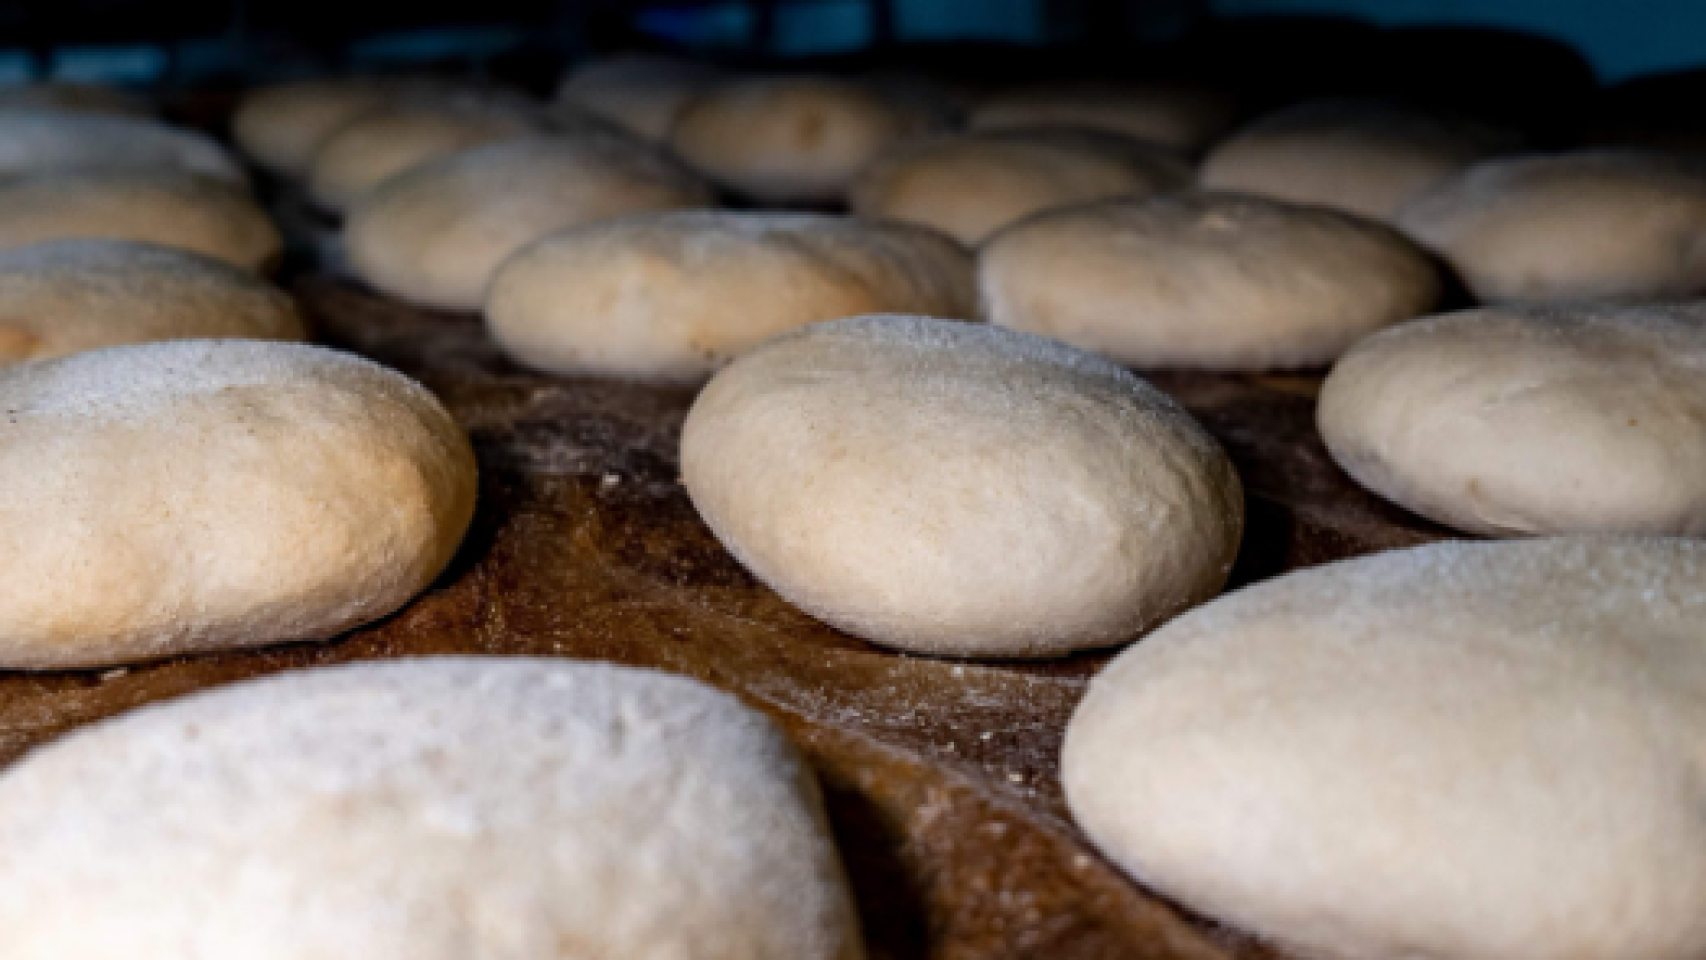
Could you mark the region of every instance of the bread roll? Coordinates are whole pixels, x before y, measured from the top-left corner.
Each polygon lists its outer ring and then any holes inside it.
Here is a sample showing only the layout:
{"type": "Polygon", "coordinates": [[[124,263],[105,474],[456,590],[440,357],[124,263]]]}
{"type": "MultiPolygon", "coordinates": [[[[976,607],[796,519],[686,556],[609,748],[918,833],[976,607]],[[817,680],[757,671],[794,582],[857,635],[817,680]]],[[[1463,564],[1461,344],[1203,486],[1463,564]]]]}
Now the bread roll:
{"type": "Polygon", "coordinates": [[[876,224],[827,215],[699,212],[637,217],[560,233],[525,250],[504,265],[492,285],[485,313],[494,338],[518,363],[553,372],[586,372],[651,379],[690,380],[702,378],[769,337],[810,323],[868,313],[899,310],[945,317],[969,316],[975,306],[970,255],[949,239],[917,227],[876,224]]]}
{"type": "Polygon", "coordinates": [[[687,492],[715,535],[752,573],[802,610],[859,637],[912,652],[951,656],[1040,657],[1123,642],[1218,592],[1238,551],[1243,505],[1238,478],[1217,444],[1171,400],[1114,364],[1057,343],[992,327],[912,317],[876,316],[819,324],[769,342],[718,373],[695,401],[682,430],[681,469],[687,492]]]}
{"type": "Polygon", "coordinates": [[[611,665],[539,659],[432,658],[323,668],[253,680],[143,709],[71,734],[0,774],[0,881],[8,960],[107,960],[114,958],[448,960],[592,957],[724,960],[858,960],[862,955],[855,916],[809,767],[773,724],[730,697],[688,679],[611,665]]]}
{"type": "Polygon", "coordinates": [[[5,444],[0,444],[0,538],[6,562],[5,603],[0,604],[0,669],[64,669],[140,661],[185,653],[324,639],[394,611],[432,581],[448,562],[472,516],[476,472],[466,437],[430,393],[399,374],[346,354],[291,343],[186,340],[92,351],[65,358],[0,368],[0,409],[7,411],[5,444]]]}
{"type": "Polygon", "coordinates": [[[1116,135],[1084,130],[1051,129],[950,135],[900,147],[878,158],[854,183],[848,195],[852,210],[862,216],[911,222],[939,229],[972,246],[1002,227],[1045,210],[1119,196],[1140,197],[1185,187],[1190,181],[1189,168],[1172,153],[1116,135]]]}
{"type": "Polygon", "coordinates": [[[1456,313],[1407,324],[1361,342],[1342,359],[1324,385],[1317,410],[1321,432],[1334,458],[1364,486],[1418,513],[1465,531],[1496,536],[1576,532],[1613,532],[1706,535],[1706,306],[1643,307],[1575,305],[1494,308],[1456,313]]]}
{"type": "Polygon", "coordinates": [[[143,174],[58,174],[31,176],[0,184],[0,250],[53,240],[79,238],[141,241],[190,250],[255,271],[270,270],[281,257],[282,243],[278,230],[249,196],[224,183],[203,178],[161,173],[143,174]]]}
{"type": "Polygon", "coordinates": [[[1250,193],[1294,202],[1317,204],[1380,220],[1391,220],[1406,201],[1453,173],[1483,159],[1515,149],[1518,141],[1507,133],[1465,120],[1437,115],[1379,101],[1327,100],[1307,102],[1273,113],[1240,130],[1209,153],[1200,170],[1200,184],[1207,189],[1250,193]]]}
{"type": "Polygon", "coordinates": [[[905,138],[929,132],[936,122],[933,114],[884,97],[872,88],[848,81],[803,77],[738,79],[716,86],[684,108],[673,129],[670,142],[680,156],[711,179],[744,198],[763,204],[831,204],[841,201],[853,177],[883,149],[905,138]]]}
{"type": "Polygon", "coordinates": [[[304,339],[303,321],[290,296],[232,264],[181,249],[128,241],[75,239],[47,242],[0,252],[0,364],[57,357],[97,348],[166,340],[205,338],[304,339]]]}
{"type": "Polygon", "coordinates": [[[1466,960],[1659,960],[1706,955],[1706,826],[1699,817],[1700,741],[1706,734],[1706,643],[1706,544],[1687,540],[1588,538],[1488,544],[1444,543],[1356,558],[1258,583],[1183,615],[1121,654],[1095,680],[1068,727],[1061,766],[1067,801],[1078,824],[1105,854],[1146,885],[1198,912],[1252,932],[1287,955],[1322,959],[1424,957],[1466,960]]]}
{"type": "Polygon", "coordinates": [[[300,177],[307,173],[313,154],[329,136],[348,122],[389,102],[399,94],[398,83],[377,78],[340,78],[291,82],[257,89],[245,95],[232,120],[232,134],[244,153],[260,165],[285,176],[300,177]]]}
{"type": "Polygon", "coordinates": [[[103,173],[155,172],[194,174],[243,186],[247,180],[239,165],[212,139],[200,133],[172,128],[149,120],[130,117],[21,108],[0,109],[0,179],[42,173],[96,172],[103,173]]]}
{"type": "Polygon", "coordinates": [[[349,213],[345,229],[346,250],[353,268],[366,282],[406,301],[446,309],[479,311],[492,275],[506,258],[531,242],[560,229],[633,213],[710,205],[715,198],[706,184],[668,157],[626,139],[583,137],[522,139],[491,144],[444,157],[393,178],[366,194],[349,213]]]}
{"type": "Polygon", "coordinates": [[[1405,207],[1398,220],[1401,228],[1448,259],[1477,298],[1485,302],[1594,300],[1647,301],[1684,298],[1706,292],[1706,162],[1634,152],[1584,151],[1489,161],[1470,168],[1432,188],[1405,207]]]}
{"type": "Polygon", "coordinates": [[[1139,367],[1195,367],[1242,370],[1327,364],[1362,336],[1381,327],[1428,312],[1440,297],[1439,273],[1422,251],[1389,227],[1329,209],[1229,194],[1185,194],[1137,200],[1105,201],[1042,214],[997,233],[979,252],[978,293],[991,322],[1052,337],[1139,367]]]}
{"type": "Polygon", "coordinates": [[[1152,83],[1055,83],[1023,86],[993,95],[978,105],[969,117],[972,130],[1004,130],[1064,126],[1097,129],[1163,145],[1194,154],[1205,148],[1231,124],[1236,112],[1231,98],[1206,88],[1180,84],[1152,83]]]}
{"type": "Polygon", "coordinates": [[[726,77],[726,72],[711,65],[663,56],[630,53],[601,59],[580,65],[564,77],[557,91],[557,98],[594,112],[649,142],[664,143],[683,108],[693,98],[726,77]]]}

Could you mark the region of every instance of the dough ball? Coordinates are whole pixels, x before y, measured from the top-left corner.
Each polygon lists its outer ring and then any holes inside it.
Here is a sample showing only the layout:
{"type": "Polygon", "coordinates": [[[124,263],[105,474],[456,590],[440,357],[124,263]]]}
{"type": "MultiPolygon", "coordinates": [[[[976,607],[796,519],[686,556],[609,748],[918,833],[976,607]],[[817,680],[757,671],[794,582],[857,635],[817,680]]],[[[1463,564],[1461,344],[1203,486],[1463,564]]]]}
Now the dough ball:
{"type": "Polygon", "coordinates": [[[531,242],[560,229],[639,212],[711,205],[715,198],[709,188],[669,157],[626,139],[587,137],[513,140],[475,148],[436,160],[393,178],[368,193],[350,210],[345,227],[346,252],[355,271],[370,284],[404,300],[441,309],[480,310],[492,275],[506,258],[531,242]]]}
{"type": "Polygon", "coordinates": [[[218,688],[102,722],[40,749],[0,776],[1,921],[10,960],[106,960],[111,957],[420,960],[488,958],[698,958],[702,960],[856,960],[863,955],[852,906],[809,767],[772,723],[729,696],[685,678],[611,665],[539,659],[433,658],[311,669],[218,688]]]}
{"type": "Polygon", "coordinates": [[[1464,531],[1496,536],[1573,532],[1630,532],[1706,536],[1706,306],[1645,307],[1576,305],[1491,308],[1446,315],[1406,324],[1363,341],[1343,357],[1324,385],[1318,408],[1319,429],[1336,461],[1361,484],[1408,509],[1464,531]]]}
{"type": "Polygon", "coordinates": [[[1473,294],[1484,302],[1594,300],[1664,300],[1706,294],[1706,162],[1636,152],[1586,151],[1489,161],[1470,168],[1432,188],[1404,207],[1398,223],[1406,232],[1449,259],[1473,294]]]}
{"type": "Polygon", "coordinates": [[[1199,182],[1207,189],[1251,193],[1289,201],[1322,205],[1379,220],[1391,220],[1406,201],[1453,173],[1483,159],[1514,149],[1518,143],[1509,134],[1465,120],[1446,117],[1376,101],[1331,100],[1306,102],[1262,118],[1221,143],[1204,159],[1199,182]]]}
{"type": "Polygon", "coordinates": [[[562,233],[536,244],[505,264],[493,282],[485,314],[494,338],[518,362],[555,373],[586,372],[651,379],[692,380],[701,378],[772,336],[814,322],[871,313],[900,311],[946,317],[970,315],[975,308],[971,257],[950,239],[920,228],[823,215],[770,213],[692,212],[630,218],[562,233]]]}
{"type": "Polygon", "coordinates": [[[652,143],[665,143],[681,111],[690,100],[726,77],[726,72],[714,66],[657,55],[631,54],[598,59],[577,67],[563,79],[557,91],[557,98],[591,111],[652,143]]]}
{"type": "Polygon", "coordinates": [[[342,78],[293,82],[261,88],[245,95],[232,120],[232,134],[243,152],[263,166],[279,174],[295,177],[306,175],[315,150],[341,126],[392,101],[400,93],[397,82],[373,78],[342,78]]]}
{"type": "Polygon", "coordinates": [[[1228,194],[1185,194],[1140,200],[1100,202],[1043,214],[998,233],[979,251],[979,295],[992,322],[1062,340],[1135,366],[1255,369],[1325,365],[1370,331],[1428,312],[1441,294],[1438,272],[1424,253],[1389,227],[1329,209],[1228,194]]]}
{"type": "Polygon", "coordinates": [[[235,340],[186,340],[92,351],[65,358],[1,368],[0,501],[0,669],[61,669],[140,661],[178,654],[327,638],[392,612],[429,584],[447,564],[471,517],[476,472],[467,438],[430,393],[401,375],[354,356],[298,344],[235,340]]]}
{"type": "Polygon", "coordinates": [[[157,171],[194,174],[246,187],[246,178],[237,162],[211,138],[196,132],[169,127],[151,120],[129,117],[15,108],[0,110],[0,179],[33,174],[80,172],[116,173],[157,171]]]}
{"type": "Polygon", "coordinates": [[[39,81],[0,86],[0,109],[27,109],[112,115],[141,118],[150,116],[155,112],[153,104],[146,98],[122,89],[98,84],[69,81],[39,81]]]}
{"type": "Polygon", "coordinates": [[[282,254],[282,240],[276,227],[248,195],[226,184],[197,177],[156,173],[152,174],[62,174],[33,176],[0,183],[0,250],[52,240],[77,238],[131,240],[187,249],[255,271],[271,270],[282,254]]]}
{"type": "Polygon", "coordinates": [[[917,223],[938,229],[969,245],[976,245],[1004,226],[1045,210],[1120,196],[1140,197],[1186,187],[1190,181],[1189,167],[1170,152],[1122,137],[1089,130],[1052,129],[949,135],[898,148],[877,159],[856,181],[848,194],[851,208],[861,216],[917,223]]]}
{"type": "Polygon", "coordinates": [[[15,361],[47,359],[98,348],[156,341],[201,338],[303,339],[305,332],[302,318],[290,296],[236,266],[186,250],[129,241],[74,239],[48,242],[0,252],[0,366],[15,361]]]}
{"type": "Polygon", "coordinates": [[[308,188],[313,201],[329,211],[343,212],[370,190],[386,180],[444,156],[479,145],[542,133],[546,125],[540,112],[520,97],[464,92],[457,95],[441,95],[402,99],[355,117],[324,139],[314,152],[308,168],[308,188]]]}
{"type": "Polygon", "coordinates": [[[714,87],[684,108],[671,134],[671,145],[686,161],[723,186],[749,200],[771,204],[827,204],[841,201],[850,182],[880,151],[903,138],[929,132],[934,125],[933,112],[898,102],[865,85],[832,79],[791,77],[734,80],[714,87]]]}
{"type": "Polygon", "coordinates": [[[1243,522],[1240,481],[1217,443],[1165,395],[1108,361],[1057,343],[985,325],[878,315],[822,324],[773,341],[740,359],[712,379],[691,408],[681,438],[682,479],[701,516],[735,557],[792,604],[835,626],[878,643],[925,654],[1034,658],[1119,643],[1214,595],[1224,583],[1238,547],[1243,522]]]}
{"type": "Polygon", "coordinates": [[[1067,126],[1102,130],[1194,153],[1206,147],[1230,125],[1236,113],[1232,99],[1209,89],[1177,84],[1056,83],[1024,86],[995,95],[983,101],[971,114],[970,125],[975,131],[1067,126]]]}
{"type": "Polygon", "coordinates": [[[1093,683],[1067,730],[1061,767],[1067,799],[1077,822],[1102,851],[1140,881],[1192,908],[1273,941],[1289,955],[1336,960],[1409,957],[1466,960],[1668,960],[1706,955],[1706,826],[1698,813],[1706,696],[1706,544],[1681,540],[1586,538],[1496,543],[1444,543],[1368,556],[1290,574],[1238,591],[1175,620],[1117,657],[1093,683]]]}

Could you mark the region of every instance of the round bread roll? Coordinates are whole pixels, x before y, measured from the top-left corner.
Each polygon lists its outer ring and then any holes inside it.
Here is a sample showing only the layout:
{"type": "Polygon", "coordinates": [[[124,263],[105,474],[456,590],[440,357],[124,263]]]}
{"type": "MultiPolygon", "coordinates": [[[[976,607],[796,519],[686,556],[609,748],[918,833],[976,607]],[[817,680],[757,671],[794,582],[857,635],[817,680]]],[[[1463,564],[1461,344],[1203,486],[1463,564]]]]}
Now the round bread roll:
{"type": "Polygon", "coordinates": [[[977,245],[1000,228],[1045,210],[1119,196],[1140,197],[1185,187],[1191,182],[1189,168],[1172,153],[1122,137],[1085,130],[1053,129],[944,136],[901,147],[882,156],[865,170],[849,191],[850,207],[860,216],[916,223],[938,229],[969,245],[977,245]]]}
{"type": "Polygon", "coordinates": [[[540,112],[519,98],[466,91],[454,95],[448,94],[402,99],[355,117],[324,139],[314,152],[308,168],[308,190],[315,203],[332,212],[343,212],[368,191],[386,180],[444,156],[479,145],[542,133],[545,125],[540,112]]]}
{"type": "Polygon", "coordinates": [[[148,117],[154,113],[154,107],[146,98],[116,87],[71,81],[39,81],[19,84],[0,85],[0,109],[26,109],[139,117],[148,117]]]}
{"type": "Polygon", "coordinates": [[[1203,188],[1256,194],[1289,201],[1322,205],[1376,219],[1391,220],[1406,201],[1449,175],[1483,159],[1514,149],[1517,141],[1504,132],[1461,119],[1440,116],[1378,101],[1331,100],[1306,102],[1261,118],[1218,145],[1204,160],[1199,176],[1203,188]]]}
{"type": "Polygon", "coordinates": [[[300,340],[305,336],[304,323],[291,297],[236,266],[185,250],[128,241],[74,239],[48,242],[0,252],[0,364],[57,357],[98,348],[176,339],[213,338],[300,340]]]}
{"type": "Polygon", "coordinates": [[[249,196],[224,183],[196,177],[155,173],[151,174],[64,174],[32,176],[0,184],[0,250],[59,239],[98,238],[147,242],[190,250],[255,271],[267,271],[279,261],[283,243],[277,228],[249,196]]]}
{"type": "Polygon", "coordinates": [[[1335,367],[1320,395],[1317,422],[1331,454],[1360,484],[1418,513],[1466,532],[1503,536],[1572,532],[1613,532],[1706,535],[1706,306],[1643,307],[1574,305],[1493,308],[1449,314],[1401,326],[1358,343],[1335,367]]]}
{"type": "Polygon", "coordinates": [[[714,377],[690,409],[681,440],[682,479],[699,513],[729,551],[760,579],[804,611],[857,636],[912,652],[952,656],[1037,657],[1123,642],[1211,596],[1222,586],[1238,549],[1244,513],[1239,479],[1219,446],[1170,399],[1118,366],[1061,344],[984,325],[878,315],[815,325],[751,352],[714,377]]]}
{"type": "Polygon", "coordinates": [[[240,103],[232,121],[232,135],[245,154],[275,173],[296,177],[306,175],[313,154],[337,129],[395,99],[399,94],[398,83],[374,78],[342,78],[292,82],[266,87],[248,93],[240,103]]]}
{"type": "Polygon", "coordinates": [[[998,233],[979,251],[979,297],[992,322],[1062,340],[1135,366],[1257,369],[1324,365],[1372,330],[1429,312],[1441,291],[1439,274],[1425,253],[1388,227],[1334,210],[1229,194],[1193,194],[1095,203],[1042,214],[998,233]]]}
{"type": "Polygon", "coordinates": [[[0,409],[6,411],[4,444],[0,444],[0,538],[7,564],[5,603],[0,604],[0,669],[63,669],[147,660],[183,653],[323,639],[390,613],[428,585],[447,563],[472,517],[476,472],[467,439],[431,394],[401,375],[347,354],[292,343],[188,340],[104,349],[55,360],[0,367],[0,409]]]}
{"type": "Polygon", "coordinates": [[[87,727],[33,753],[0,776],[1,920],[10,960],[105,960],[112,957],[418,960],[579,957],[727,960],[858,960],[863,954],[852,905],[809,767],[774,724],[729,696],[685,678],[610,665],[538,659],[431,658],[313,669],[218,688],[87,727]]]}
{"type": "Polygon", "coordinates": [[[1584,538],[1495,543],[1444,543],[1362,557],[1261,582],[1184,615],[1121,654],[1094,681],[1067,729],[1062,764],[1065,792],[1076,821],[1101,850],[1140,881],[1194,909],[1257,934],[1295,956],[1320,958],[1423,957],[1465,960],[1668,960],[1706,955],[1706,827],[1699,816],[1700,740],[1706,735],[1705,544],[1683,540],[1584,538]]]}
{"type": "Polygon", "coordinates": [[[46,173],[83,172],[176,172],[204,176],[244,187],[247,179],[236,161],[212,139],[200,133],[177,129],[149,120],[131,117],[20,108],[0,109],[0,178],[46,173]]]}
{"type": "Polygon", "coordinates": [[[557,91],[557,99],[578,105],[597,114],[649,142],[664,143],[683,108],[693,98],[728,75],[716,66],[657,55],[630,54],[605,58],[583,64],[564,77],[557,91]]]}
{"type": "Polygon", "coordinates": [[[713,180],[750,201],[772,204],[824,204],[842,201],[849,182],[880,151],[903,138],[930,132],[936,115],[884,96],[872,88],[849,81],[804,77],[737,79],[716,86],[684,107],[672,131],[671,144],[680,156],[713,180]]]}
{"type": "Polygon", "coordinates": [[[692,212],[630,218],[562,233],[535,244],[506,263],[493,281],[485,313],[493,336],[512,358],[527,366],[560,373],[586,372],[650,379],[699,380],[769,337],[810,323],[876,312],[900,311],[944,317],[967,316],[975,310],[971,257],[954,242],[929,230],[823,215],[768,213],[692,212]]]}
{"type": "Polygon", "coordinates": [[[969,123],[973,130],[1004,130],[1064,126],[1098,129],[1194,153],[1206,147],[1230,125],[1236,113],[1232,99],[1207,89],[1178,84],[1065,83],[1024,86],[989,97],[972,111],[969,123]]]}
{"type": "Polygon", "coordinates": [[[1399,217],[1400,228],[1449,259],[1472,293],[1483,302],[1593,300],[1658,300],[1682,298],[1706,292],[1706,162],[1622,150],[1581,152],[1490,161],[1477,165],[1435,186],[1406,206],[1399,217]]]}
{"type": "Polygon", "coordinates": [[[712,190],[669,157],[625,138],[582,137],[513,140],[475,148],[434,161],[391,179],[366,194],[349,212],[345,228],[346,251],[354,271],[370,284],[404,300],[440,309],[480,310],[492,275],[507,257],[534,240],[564,228],[633,213],[712,205],[712,190]]]}

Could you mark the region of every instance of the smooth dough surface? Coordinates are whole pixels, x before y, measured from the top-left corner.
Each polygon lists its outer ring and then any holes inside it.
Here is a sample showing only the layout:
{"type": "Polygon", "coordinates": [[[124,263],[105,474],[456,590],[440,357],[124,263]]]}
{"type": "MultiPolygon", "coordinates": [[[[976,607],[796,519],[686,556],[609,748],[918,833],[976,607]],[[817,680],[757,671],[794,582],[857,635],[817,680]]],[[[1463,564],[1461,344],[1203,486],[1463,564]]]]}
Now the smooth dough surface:
{"type": "Polygon", "coordinates": [[[140,661],[182,653],[322,639],[390,613],[428,585],[450,559],[471,517],[476,473],[467,438],[430,393],[401,374],[341,352],[281,342],[187,340],[93,351],[59,359],[0,368],[0,487],[8,491],[0,503],[0,668],[55,669],[140,661]]]}
{"type": "Polygon", "coordinates": [[[1493,536],[1557,533],[1636,533],[1706,536],[1706,306],[1643,307],[1576,304],[1482,309],[1434,317],[1385,331],[1358,344],[1342,358],[1322,388],[1318,409],[1319,428],[1335,460],[1365,487],[1415,512],[1465,531],[1493,536]]]}
{"type": "Polygon", "coordinates": [[[603,58],[581,65],[564,77],[557,90],[557,99],[580,105],[652,143],[666,142],[675,122],[689,101],[728,76],[725,71],[712,65],[657,55],[629,54],[603,58]]]}
{"type": "Polygon", "coordinates": [[[1024,86],[990,96],[974,108],[968,121],[973,130],[1022,129],[1040,127],[1076,126],[1107,131],[1171,147],[1194,154],[1206,147],[1232,123],[1236,107],[1230,98],[1209,89],[1180,84],[1055,83],[1024,86]]]}
{"type": "Polygon", "coordinates": [[[1120,136],[1097,131],[1054,129],[947,135],[896,148],[870,164],[849,191],[850,207],[862,216],[916,223],[938,229],[969,245],[979,244],[995,231],[1028,216],[1053,208],[1121,196],[1141,197],[1186,187],[1190,182],[1190,168],[1170,152],[1120,136]]]}
{"type": "Polygon", "coordinates": [[[1205,189],[1250,193],[1294,202],[1318,204],[1379,220],[1391,220],[1406,201],[1448,176],[1476,162],[1516,148],[1517,140],[1504,132],[1468,121],[1435,115],[1379,101],[1329,100],[1306,102],[1263,117],[1224,140],[1205,158],[1198,177],[1205,189]]]}
{"type": "Polygon", "coordinates": [[[854,177],[883,149],[905,138],[929,133],[939,120],[934,111],[886,96],[873,86],[828,78],[784,77],[731,80],[715,86],[685,107],[672,129],[671,146],[684,160],[724,187],[749,200],[770,204],[821,204],[841,201],[854,177]]]}
{"type": "Polygon", "coordinates": [[[75,239],[49,242],[0,251],[0,363],[47,359],[98,348],[157,341],[201,338],[304,339],[304,321],[289,295],[236,266],[186,250],[130,241],[75,239]]]}
{"type": "Polygon", "coordinates": [[[745,212],[687,212],[630,218],[558,234],[527,249],[505,264],[493,283],[485,315],[494,338],[518,362],[557,373],[588,372],[651,379],[686,380],[699,379],[772,336],[814,322],[880,312],[902,312],[943,317],[969,316],[975,308],[971,257],[952,240],[922,228],[825,215],[745,212]]]}
{"type": "Polygon", "coordinates": [[[1325,365],[1367,332],[1429,312],[1439,298],[1441,279],[1425,253],[1389,227],[1332,210],[1230,194],[1180,194],[1133,201],[1106,201],[1038,215],[996,234],[979,250],[979,297],[991,322],[1059,339],[1135,366],[1252,369],[1325,365]]]}
{"type": "Polygon", "coordinates": [[[192,176],[154,173],[146,174],[43,174],[0,183],[0,250],[53,240],[80,238],[140,241],[186,249],[257,272],[271,270],[282,256],[282,237],[265,212],[245,193],[219,181],[192,176]]]}
{"type": "Polygon", "coordinates": [[[906,651],[955,656],[1035,657],[1124,642],[1220,590],[1241,540],[1243,504],[1238,478],[1215,440],[1165,395],[1105,360],[1058,343],[985,325],[911,317],[877,316],[824,323],[772,341],[719,372],[695,401],[682,432],[681,469],[687,491],[711,530],[750,571],[802,610],[852,634],[906,651]]]}
{"type": "Polygon", "coordinates": [[[243,682],[135,711],[70,734],[0,773],[0,880],[8,894],[0,903],[9,960],[327,960],[542,960],[546,958],[656,958],[660,960],[856,960],[863,955],[854,914],[808,765],[771,722],[727,695],[682,677],[606,664],[519,658],[430,658],[318,668],[243,682]]]}
{"type": "Polygon", "coordinates": [[[347,255],[357,274],[376,287],[406,301],[447,309],[476,311],[482,306],[490,279],[503,261],[527,244],[561,229],[637,213],[713,205],[715,197],[709,187],[667,155],[624,137],[583,136],[513,140],[467,150],[412,169],[367,193],[348,213],[344,233],[347,255]]]}
{"type": "Polygon", "coordinates": [[[1289,574],[1240,590],[1178,618],[1117,657],[1095,680],[1068,727],[1061,767],[1074,818],[1101,850],[1141,882],[1201,912],[1276,942],[1289,955],[1337,960],[1452,958],[1456,960],[1679,960],[1706,955],[1706,825],[1700,817],[1701,739],[1706,733],[1706,542],[1667,539],[1569,538],[1496,543],[1444,543],[1371,555],[1289,574]]]}
{"type": "Polygon", "coordinates": [[[232,119],[232,135],[245,154],[267,169],[289,176],[304,176],[316,149],[342,125],[391,101],[399,94],[398,83],[374,78],[338,78],[292,82],[260,88],[245,95],[232,119]]]}
{"type": "Polygon", "coordinates": [[[197,175],[245,186],[247,178],[236,161],[214,139],[197,132],[174,128],[152,120],[135,117],[0,106],[0,179],[40,173],[163,171],[197,175]]]}
{"type": "Polygon", "coordinates": [[[1706,161],[1630,151],[1604,150],[1494,160],[1475,165],[1436,185],[1405,206],[1397,222],[1404,231],[1448,259],[1476,298],[1488,303],[1585,300],[1656,301],[1706,294],[1706,161]]]}

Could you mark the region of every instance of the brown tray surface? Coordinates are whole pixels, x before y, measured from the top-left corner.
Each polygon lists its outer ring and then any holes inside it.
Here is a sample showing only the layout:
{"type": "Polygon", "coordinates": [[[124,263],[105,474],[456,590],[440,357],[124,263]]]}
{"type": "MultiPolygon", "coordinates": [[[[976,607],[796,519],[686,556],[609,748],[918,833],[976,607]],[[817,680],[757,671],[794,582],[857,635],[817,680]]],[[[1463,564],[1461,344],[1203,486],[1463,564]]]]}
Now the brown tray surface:
{"type": "MultiPolygon", "coordinates": [[[[362,659],[451,653],[574,657],[637,664],[690,675],[734,692],[782,722],[818,768],[875,958],[1253,958],[1273,955],[1256,944],[1192,918],[1136,887],[1097,855],[1069,823],[1054,762],[1065,722],[1105,654],[1034,663],[959,662],[899,655],[840,634],[796,611],[746,574],[700,523],[678,482],[674,446],[693,391],[526,373],[502,359],[473,318],[411,309],[337,280],[310,277],[295,289],[326,339],[415,375],[438,393],[473,436],[483,472],[480,511],[459,557],[434,589],[391,618],[331,642],[179,659],[119,671],[0,675],[0,763],[77,724],[196,689],[284,669],[362,659]]],[[[1155,376],[1225,443],[1246,482],[1251,520],[1235,579],[1243,582],[1304,565],[1440,538],[1445,532],[1362,493],[1330,463],[1312,428],[1311,377],[1155,376]]]]}

